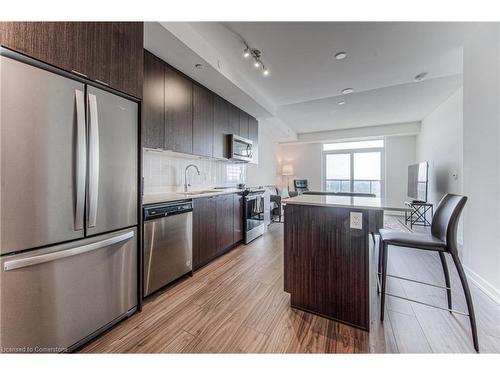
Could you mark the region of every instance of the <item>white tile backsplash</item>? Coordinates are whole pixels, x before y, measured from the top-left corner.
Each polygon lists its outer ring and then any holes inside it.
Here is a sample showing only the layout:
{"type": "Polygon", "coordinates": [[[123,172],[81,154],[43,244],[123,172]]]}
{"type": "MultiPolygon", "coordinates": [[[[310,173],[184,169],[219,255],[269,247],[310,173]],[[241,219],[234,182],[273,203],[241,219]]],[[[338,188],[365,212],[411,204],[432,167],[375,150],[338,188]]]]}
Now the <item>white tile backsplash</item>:
{"type": "Polygon", "coordinates": [[[143,162],[144,194],[152,194],[182,191],[184,187],[184,172],[187,165],[192,164],[197,165],[200,171],[199,177],[194,168],[190,168],[188,172],[188,181],[191,185],[190,190],[198,190],[208,188],[224,186],[229,186],[233,187],[239,183],[244,183],[246,179],[246,164],[224,161],[174,153],[173,152],[143,149],[143,162]]]}

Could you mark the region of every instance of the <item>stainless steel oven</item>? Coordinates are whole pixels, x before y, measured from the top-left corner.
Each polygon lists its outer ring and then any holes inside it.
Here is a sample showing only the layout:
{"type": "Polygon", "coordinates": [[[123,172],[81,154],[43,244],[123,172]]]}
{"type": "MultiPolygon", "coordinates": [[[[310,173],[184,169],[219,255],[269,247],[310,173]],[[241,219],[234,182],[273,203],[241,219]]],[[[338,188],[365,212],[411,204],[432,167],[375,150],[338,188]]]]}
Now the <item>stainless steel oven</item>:
{"type": "Polygon", "coordinates": [[[229,135],[230,153],[229,158],[233,160],[237,160],[247,162],[251,162],[253,159],[252,151],[253,143],[251,140],[244,138],[234,134],[229,135]]]}
{"type": "Polygon", "coordinates": [[[244,243],[247,244],[263,234],[265,232],[264,209],[264,190],[247,190],[243,192],[244,204],[244,243]]]}

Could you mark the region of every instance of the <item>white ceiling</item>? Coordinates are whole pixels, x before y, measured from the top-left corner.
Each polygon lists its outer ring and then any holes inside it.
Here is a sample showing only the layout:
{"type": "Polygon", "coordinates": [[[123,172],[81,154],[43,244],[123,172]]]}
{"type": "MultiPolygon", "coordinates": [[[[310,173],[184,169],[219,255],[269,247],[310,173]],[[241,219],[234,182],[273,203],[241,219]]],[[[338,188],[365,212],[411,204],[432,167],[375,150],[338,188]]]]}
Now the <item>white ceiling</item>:
{"type": "Polygon", "coordinates": [[[298,133],[339,129],[421,120],[461,86],[462,60],[462,47],[464,39],[471,24],[463,23],[425,23],[319,22],[313,23],[273,22],[201,23],[184,23],[182,30],[178,23],[162,23],[163,27],[172,32],[189,48],[196,47],[192,37],[194,33],[199,39],[197,53],[214,69],[230,80],[265,110],[260,111],[259,116],[276,118],[298,133]],[[246,40],[251,47],[260,49],[263,53],[262,60],[272,73],[266,78],[247,60],[242,57],[243,46],[238,34],[246,40]],[[414,75],[425,71],[429,74],[423,82],[413,83],[414,75]],[[345,50],[349,57],[340,61],[334,60],[334,53],[345,50]],[[348,86],[356,89],[353,94],[341,95],[340,91],[348,86]],[[345,99],[346,105],[338,107],[337,103],[340,98],[345,99]],[[211,46],[209,57],[206,46],[211,46]]]}

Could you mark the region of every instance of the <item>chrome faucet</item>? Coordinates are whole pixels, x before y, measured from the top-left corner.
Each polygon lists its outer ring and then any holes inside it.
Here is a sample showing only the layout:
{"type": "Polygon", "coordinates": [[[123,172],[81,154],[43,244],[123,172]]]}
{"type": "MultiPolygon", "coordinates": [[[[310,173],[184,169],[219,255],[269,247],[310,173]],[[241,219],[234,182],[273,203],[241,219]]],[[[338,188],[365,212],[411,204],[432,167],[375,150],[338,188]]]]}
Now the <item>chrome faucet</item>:
{"type": "Polygon", "coordinates": [[[188,191],[188,186],[190,186],[187,181],[187,172],[190,167],[194,167],[196,170],[198,175],[200,175],[200,172],[197,166],[193,164],[188,164],[190,165],[186,166],[185,171],[184,188],[184,192],[187,193],[188,191]]]}

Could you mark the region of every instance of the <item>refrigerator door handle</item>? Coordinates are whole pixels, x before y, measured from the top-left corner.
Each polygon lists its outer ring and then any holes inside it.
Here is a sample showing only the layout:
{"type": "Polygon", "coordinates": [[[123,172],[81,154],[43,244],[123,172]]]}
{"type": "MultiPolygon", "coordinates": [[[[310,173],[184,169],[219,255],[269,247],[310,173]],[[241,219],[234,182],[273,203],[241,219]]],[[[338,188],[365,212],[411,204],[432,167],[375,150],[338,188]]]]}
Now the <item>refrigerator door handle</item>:
{"type": "Polygon", "coordinates": [[[97,99],[94,94],[88,94],[89,112],[89,186],[88,221],[88,227],[95,227],[96,223],[98,204],[99,164],[99,135],[98,116],[97,99]]]}
{"type": "Polygon", "coordinates": [[[76,157],[76,198],[74,222],[74,230],[78,231],[83,229],[84,208],[85,200],[85,186],[86,164],[86,140],[84,92],[77,89],[75,91],[77,128],[76,157]]]}
{"type": "Polygon", "coordinates": [[[115,244],[122,242],[134,237],[134,232],[132,230],[114,237],[108,238],[104,240],[69,249],[36,256],[28,257],[16,260],[8,261],[4,262],[4,271],[8,271],[57,260],[92,251],[115,244]]]}

